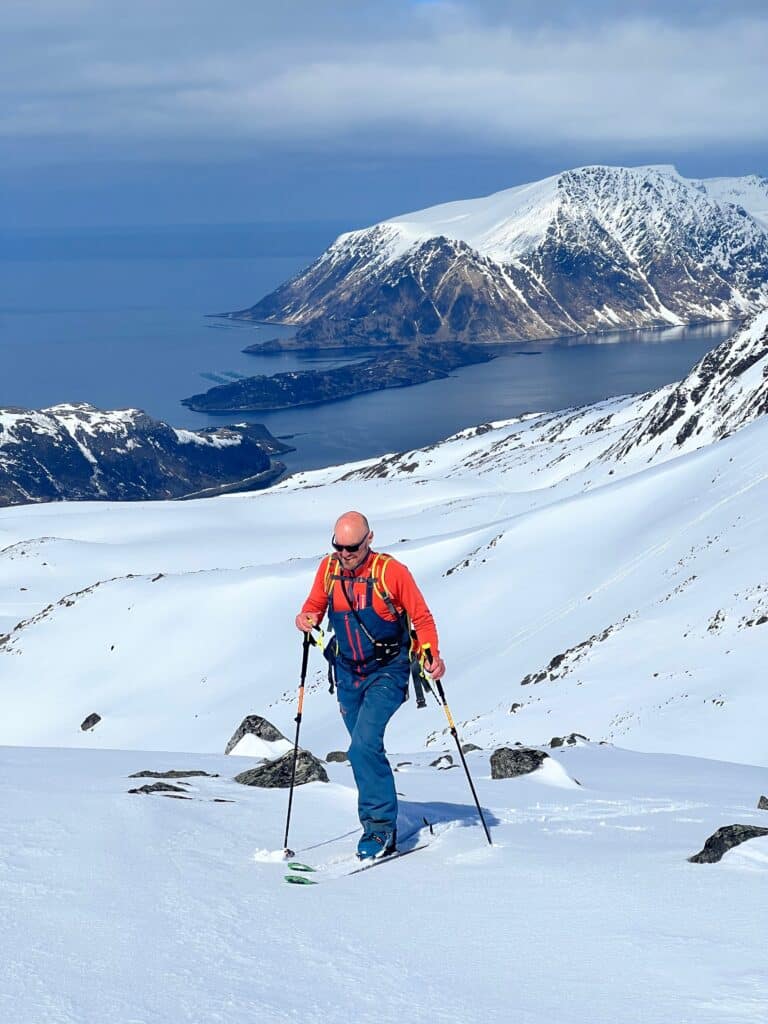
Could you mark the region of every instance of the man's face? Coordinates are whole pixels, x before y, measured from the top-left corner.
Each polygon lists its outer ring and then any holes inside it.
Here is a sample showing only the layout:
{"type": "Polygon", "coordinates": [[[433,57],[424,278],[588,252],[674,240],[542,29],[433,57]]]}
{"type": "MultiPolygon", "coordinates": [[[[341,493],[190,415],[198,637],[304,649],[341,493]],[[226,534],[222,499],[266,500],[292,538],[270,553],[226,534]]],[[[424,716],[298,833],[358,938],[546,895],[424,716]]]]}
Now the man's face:
{"type": "Polygon", "coordinates": [[[343,569],[352,570],[363,563],[369,552],[372,533],[367,531],[358,524],[354,525],[341,524],[337,528],[333,540],[333,545],[337,553],[343,569]]]}

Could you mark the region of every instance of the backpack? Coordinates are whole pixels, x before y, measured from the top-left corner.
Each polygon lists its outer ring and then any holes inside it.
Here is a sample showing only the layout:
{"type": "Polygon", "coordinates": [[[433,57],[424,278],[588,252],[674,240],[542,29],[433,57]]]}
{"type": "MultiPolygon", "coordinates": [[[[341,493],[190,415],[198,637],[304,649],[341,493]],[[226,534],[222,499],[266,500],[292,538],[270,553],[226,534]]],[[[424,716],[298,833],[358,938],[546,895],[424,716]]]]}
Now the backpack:
{"type": "MultiPolygon", "coordinates": [[[[374,591],[410,638],[409,656],[410,666],[410,676],[413,681],[417,708],[425,707],[424,689],[430,690],[429,682],[424,675],[422,663],[416,653],[416,633],[411,627],[406,611],[399,613],[385,584],[386,569],[393,556],[383,553],[376,553],[371,566],[370,576],[364,578],[366,582],[370,579],[374,591]]],[[[339,578],[340,563],[337,555],[332,555],[328,559],[324,581],[324,589],[332,608],[333,588],[339,578]]],[[[335,667],[338,648],[336,639],[333,635],[324,648],[324,655],[328,663],[329,692],[333,694],[335,687],[335,667]]],[[[360,626],[376,647],[377,643],[370,635],[350,603],[350,610],[360,626]]]]}

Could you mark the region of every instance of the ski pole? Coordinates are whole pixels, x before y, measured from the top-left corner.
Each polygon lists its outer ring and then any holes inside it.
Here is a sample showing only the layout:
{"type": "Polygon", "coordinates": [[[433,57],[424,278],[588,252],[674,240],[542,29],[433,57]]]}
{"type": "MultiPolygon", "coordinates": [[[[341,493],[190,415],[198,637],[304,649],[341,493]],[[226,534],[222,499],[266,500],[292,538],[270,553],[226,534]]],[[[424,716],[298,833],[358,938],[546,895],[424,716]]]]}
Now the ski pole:
{"type": "MultiPolygon", "coordinates": [[[[493,845],[487,824],[484,817],[461,745],[453,717],[447,702],[441,680],[432,678],[432,683],[437,689],[438,701],[442,706],[447,718],[451,733],[455,739],[457,747],[480,819],[489,845],[493,845]]],[[[432,664],[433,658],[431,649],[428,644],[423,644],[423,652],[428,666],[432,664]]]]}
{"type": "Polygon", "coordinates": [[[297,714],[295,718],[296,728],[291,777],[284,841],[284,857],[288,859],[294,856],[294,852],[288,846],[288,839],[297,761],[299,737],[302,716],[304,695],[310,645],[315,642],[310,630],[304,632],[301,674],[299,685],[297,714]]]}

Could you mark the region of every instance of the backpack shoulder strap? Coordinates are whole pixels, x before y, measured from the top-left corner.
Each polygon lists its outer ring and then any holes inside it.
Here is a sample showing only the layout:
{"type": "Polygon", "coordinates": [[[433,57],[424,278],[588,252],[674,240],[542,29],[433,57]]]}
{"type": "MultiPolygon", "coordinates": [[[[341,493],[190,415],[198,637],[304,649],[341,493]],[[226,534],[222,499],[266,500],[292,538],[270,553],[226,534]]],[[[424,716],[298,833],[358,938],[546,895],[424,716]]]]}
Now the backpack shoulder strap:
{"type": "Polygon", "coordinates": [[[338,562],[338,557],[335,555],[327,555],[324,578],[324,589],[326,594],[330,596],[334,583],[334,575],[338,573],[339,569],[338,562]]]}

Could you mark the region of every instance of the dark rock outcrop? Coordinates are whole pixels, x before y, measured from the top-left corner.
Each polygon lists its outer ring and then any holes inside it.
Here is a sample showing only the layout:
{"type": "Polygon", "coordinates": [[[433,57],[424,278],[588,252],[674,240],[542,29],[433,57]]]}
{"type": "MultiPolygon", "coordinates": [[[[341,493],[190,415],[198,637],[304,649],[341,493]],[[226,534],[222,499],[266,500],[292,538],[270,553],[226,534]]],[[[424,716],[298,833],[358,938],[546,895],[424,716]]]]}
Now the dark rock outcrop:
{"type": "Polygon", "coordinates": [[[271,436],[260,424],[246,424],[195,431],[178,430],[137,410],[103,411],[85,403],[73,403],[40,410],[4,409],[0,418],[0,506],[60,500],[134,500],[187,498],[258,489],[272,483],[284,472],[284,464],[270,461],[272,452],[291,450],[271,436]]]}
{"type": "Polygon", "coordinates": [[[470,742],[468,742],[461,745],[461,749],[463,753],[467,753],[473,751],[481,750],[482,748],[477,745],[470,742]]]}
{"type": "Polygon", "coordinates": [[[274,725],[261,716],[255,715],[249,715],[243,720],[230,739],[225,748],[225,754],[229,754],[245,735],[251,735],[270,743],[287,739],[274,725]]]}
{"type": "Polygon", "coordinates": [[[763,810],[768,810],[768,797],[762,795],[759,799],[757,807],[763,810]]]}
{"type": "MultiPolygon", "coordinates": [[[[233,780],[244,785],[268,788],[286,788],[290,787],[293,759],[293,752],[289,751],[283,757],[237,774],[233,780]]],[[[313,781],[330,782],[327,773],[321,761],[308,751],[299,749],[296,767],[295,785],[302,785],[313,781]]]]}
{"type": "Polygon", "coordinates": [[[534,748],[519,747],[515,748],[502,747],[494,751],[490,756],[491,774],[492,779],[502,779],[511,778],[530,773],[538,769],[549,756],[547,753],[534,748]]]}
{"type": "Polygon", "coordinates": [[[768,828],[738,824],[734,824],[720,828],[707,839],[702,850],[698,853],[688,858],[690,863],[718,863],[727,851],[749,839],[768,835],[768,828]]]}
{"type": "Polygon", "coordinates": [[[85,718],[81,724],[80,727],[82,731],[88,731],[93,729],[101,720],[101,716],[96,713],[92,713],[85,718]]]}
{"type": "Polygon", "coordinates": [[[448,753],[444,753],[430,763],[430,767],[446,767],[453,764],[453,759],[452,755],[448,753]]]}
{"type": "Polygon", "coordinates": [[[344,751],[330,751],[325,758],[326,762],[336,762],[341,763],[349,761],[348,753],[344,751]]]}
{"type": "Polygon", "coordinates": [[[184,793],[184,789],[181,787],[162,782],[157,782],[153,784],[147,784],[143,786],[129,790],[128,792],[134,794],[149,794],[157,792],[166,793],[184,793]]]}
{"type": "Polygon", "coordinates": [[[566,744],[569,745],[574,745],[579,741],[589,742],[588,737],[574,732],[564,737],[553,737],[550,742],[550,747],[553,748],[560,747],[566,744]]]}
{"type": "Polygon", "coordinates": [[[165,771],[144,770],[131,774],[128,778],[148,778],[165,779],[170,778],[177,779],[191,777],[205,777],[218,778],[218,773],[211,773],[201,770],[171,770],[165,771]]]}

